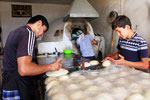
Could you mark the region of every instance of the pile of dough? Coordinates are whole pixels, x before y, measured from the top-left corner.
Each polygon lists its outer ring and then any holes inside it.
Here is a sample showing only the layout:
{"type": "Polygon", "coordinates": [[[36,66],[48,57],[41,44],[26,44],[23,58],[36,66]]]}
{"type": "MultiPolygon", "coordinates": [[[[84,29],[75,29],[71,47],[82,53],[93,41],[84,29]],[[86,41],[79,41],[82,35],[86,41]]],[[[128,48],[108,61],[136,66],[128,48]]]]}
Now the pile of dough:
{"type": "Polygon", "coordinates": [[[125,99],[126,100],[146,100],[142,95],[138,93],[133,93],[135,94],[132,94],[125,99]]]}
{"type": "Polygon", "coordinates": [[[111,65],[111,62],[108,60],[107,60],[103,62],[102,65],[103,67],[107,67],[111,65]]]}
{"type": "Polygon", "coordinates": [[[68,70],[62,68],[57,71],[50,71],[46,72],[46,75],[52,77],[56,77],[68,74],[68,70]]]}
{"type": "Polygon", "coordinates": [[[93,60],[89,62],[91,64],[89,65],[95,66],[93,65],[98,65],[100,63],[96,60],[93,60]]]}

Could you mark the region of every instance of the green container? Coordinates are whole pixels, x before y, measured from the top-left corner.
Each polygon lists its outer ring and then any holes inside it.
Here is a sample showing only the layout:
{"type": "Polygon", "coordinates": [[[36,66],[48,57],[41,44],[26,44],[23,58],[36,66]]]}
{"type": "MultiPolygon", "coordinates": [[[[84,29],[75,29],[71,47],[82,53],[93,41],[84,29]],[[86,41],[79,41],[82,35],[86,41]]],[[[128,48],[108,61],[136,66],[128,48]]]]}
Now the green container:
{"type": "Polygon", "coordinates": [[[64,52],[66,54],[71,54],[72,53],[72,49],[65,49],[64,52]]]}

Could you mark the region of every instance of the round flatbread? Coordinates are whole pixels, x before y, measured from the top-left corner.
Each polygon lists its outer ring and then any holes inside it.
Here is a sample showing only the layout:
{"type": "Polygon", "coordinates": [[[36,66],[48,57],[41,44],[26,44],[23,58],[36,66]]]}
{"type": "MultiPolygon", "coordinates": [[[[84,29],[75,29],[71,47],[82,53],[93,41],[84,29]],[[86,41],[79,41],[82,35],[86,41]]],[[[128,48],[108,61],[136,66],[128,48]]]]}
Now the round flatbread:
{"type": "Polygon", "coordinates": [[[68,74],[68,70],[62,68],[57,71],[50,71],[46,72],[46,75],[50,77],[56,77],[68,74]]]}
{"type": "Polygon", "coordinates": [[[89,62],[91,66],[92,65],[95,66],[93,65],[98,65],[99,63],[97,60],[93,60],[89,62]]]}

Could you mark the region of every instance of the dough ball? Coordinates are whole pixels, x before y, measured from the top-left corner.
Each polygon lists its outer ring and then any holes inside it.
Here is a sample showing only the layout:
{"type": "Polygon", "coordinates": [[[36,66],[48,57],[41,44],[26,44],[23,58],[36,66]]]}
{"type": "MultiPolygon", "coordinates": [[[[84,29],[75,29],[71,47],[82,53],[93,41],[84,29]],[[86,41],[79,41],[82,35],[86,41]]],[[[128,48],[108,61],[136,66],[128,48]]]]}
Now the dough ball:
{"type": "Polygon", "coordinates": [[[62,92],[62,87],[58,86],[54,86],[56,87],[53,87],[49,90],[47,94],[48,94],[49,98],[50,97],[55,94],[58,93],[62,92]]]}
{"type": "Polygon", "coordinates": [[[94,66],[99,64],[100,63],[96,60],[93,60],[89,62],[90,64],[90,65],[94,66]]]}
{"type": "Polygon", "coordinates": [[[103,67],[107,67],[111,65],[111,62],[108,60],[107,60],[103,62],[102,65],[103,67]]]}
{"type": "Polygon", "coordinates": [[[107,82],[105,81],[107,80],[102,77],[98,77],[92,80],[97,83],[102,83],[107,82]]]}
{"type": "Polygon", "coordinates": [[[47,91],[51,88],[55,86],[59,85],[59,82],[54,80],[55,81],[52,81],[46,85],[46,91],[47,91]]]}
{"type": "Polygon", "coordinates": [[[129,86],[129,91],[132,93],[142,93],[143,92],[142,88],[139,84],[135,83],[131,83],[129,86]]]}
{"type": "Polygon", "coordinates": [[[59,81],[65,81],[69,79],[69,76],[65,75],[59,77],[59,81]]]}
{"type": "Polygon", "coordinates": [[[52,77],[56,77],[68,74],[68,70],[62,68],[57,71],[50,71],[46,72],[46,75],[52,77]]]}
{"type": "Polygon", "coordinates": [[[102,71],[101,70],[100,75],[105,76],[110,74],[110,72],[108,71],[102,71]]]}
{"type": "Polygon", "coordinates": [[[87,78],[85,76],[81,75],[79,77],[73,80],[75,82],[73,83],[78,83],[86,80],[87,78]]]}
{"type": "Polygon", "coordinates": [[[105,89],[108,89],[112,87],[113,86],[112,83],[111,83],[107,81],[102,83],[101,82],[100,86],[105,89]]]}
{"type": "Polygon", "coordinates": [[[142,79],[144,80],[141,80],[137,83],[140,83],[142,85],[150,85],[150,80],[142,79]]]}
{"type": "Polygon", "coordinates": [[[129,81],[125,78],[119,78],[117,79],[116,79],[115,83],[121,85],[129,84],[129,81]]]}
{"type": "Polygon", "coordinates": [[[99,94],[95,97],[96,98],[92,100],[116,100],[110,95],[112,94],[105,93],[101,93],[99,94]]]}
{"type": "Polygon", "coordinates": [[[117,78],[118,76],[115,74],[111,74],[108,76],[107,77],[108,80],[113,80],[117,78]]]}
{"type": "Polygon", "coordinates": [[[116,87],[111,89],[111,94],[119,100],[121,98],[123,100],[129,95],[127,90],[123,87],[116,87]]]}
{"type": "Polygon", "coordinates": [[[82,81],[80,84],[84,86],[88,86],[93,85],[93,82],[89,80],[84,80],[86,81],[82,81]]]}
{"type": "Polygon", "coordinates": [[[83,92],[78,90],[79,91],[75,91],[70,94],[70,99],[73,100],[83,100],[87,97],[86,96],[83,92]]]}
{"type": "Polygon", "coordinates": [[[126,100],[146,100],[142,95],[138,93],[133,93],[135,94],[132,94],[125,99],[126,100]]]}
{"type": "Polygon", "coordinates": [[[80,73],[78,72],[74,72],[70,74],[71,79],[72,78],[80,76],[80,73]]]}
{"type": "Polygon", "coordinates": [[[46,77],[45,84],[46,85],[50,82],[56,80],[57,82],[57,78],[53,77],[48,77],[47,79],[46,77]]]}
{"type": "Polygon", "coordinates": [[[143,92],[143,96],[144,96],[146,100],[150,100],[150,89],[148,89],[143,92]]]}
{"type": "Polygon", "coordinates": [[[75,90],[80,89],[78,85],[74,84],[68,84],[66,88],[67,90],[71,91],[75,90]]]}
{"type": "Polygon", "coordinates": [[[128,76],[130,74],[128,72],[124,71],[122,72],[121,73],[120,71],[119,76],[124,77],[128,76]]]}
{"type": "Polygon", "coordinates": [[[51,98],[53,98],[49,100],[69,100],[69,98],[63,93],[56,93],[58,94],[54,94],[51,98]]]}
{"type": "Polygon", "coordinates": [[[140,75],[142,79],[143,78],[150,79],[150,74],[148,73],[144,73],[143,71],[140,75]]]}
{"type": "Polygon", "coordinates": [[[97,94],[98,92],[99,94],[100,89],[99,91],[99,87],[95,86],[89,86],[91,87],[87,87],[85,90],[86,94],[88,94],[88,96],[97,94]]]}

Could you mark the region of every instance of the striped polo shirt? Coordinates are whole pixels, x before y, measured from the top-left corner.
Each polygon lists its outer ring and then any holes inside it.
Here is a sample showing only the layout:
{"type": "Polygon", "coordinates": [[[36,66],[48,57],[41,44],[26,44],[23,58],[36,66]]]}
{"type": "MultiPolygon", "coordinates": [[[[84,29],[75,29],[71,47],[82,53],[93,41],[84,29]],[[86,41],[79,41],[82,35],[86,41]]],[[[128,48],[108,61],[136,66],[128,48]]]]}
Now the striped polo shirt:
{"type": "Polygon", "coordinates": [[[120,51],[121,55],[124,56],[125,60],[136,62],[137,61],[141,61],[141,58],[145,58],[148,57],[148,49],[146,41],[140,36],[136,33],[132,36],[133,37],[129,39],[125,39],[119,38],[118,45],[118,47],[117,47],[120,51]]]}
{"type": "Polygon", "coordinates": [[[34,53],[35,50],[34,49],[36,40],[36,36],[35,35],[32,31],[30,27],[26,25],[24,25],[16,29],[11,32],[10,33],[7,39],[4,50],[4,70],[13,70],[17,69],[18,65],[17,62],[17,58],[24,56],[32,56],[32,58],[35,54],[34,53]]]}

